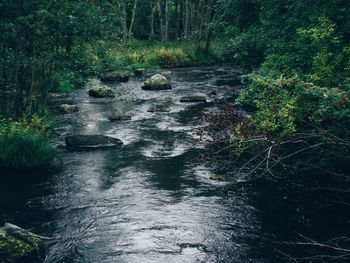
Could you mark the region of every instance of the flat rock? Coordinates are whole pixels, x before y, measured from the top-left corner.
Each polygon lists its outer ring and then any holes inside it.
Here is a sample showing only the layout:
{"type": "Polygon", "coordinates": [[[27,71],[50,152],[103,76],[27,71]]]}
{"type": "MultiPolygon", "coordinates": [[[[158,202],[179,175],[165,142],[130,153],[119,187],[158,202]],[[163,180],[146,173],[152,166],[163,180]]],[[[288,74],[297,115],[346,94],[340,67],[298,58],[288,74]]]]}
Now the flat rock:
{"type": "Polygon", "coordinates": [[[88,92],[89,96],[97,98],[111,98],[115,97],[114,91],[109,87],[102,85],[103,86],[99,86],[91,88],[88,92]]]}
{"type": "Polygon", "coordinates": [[[144,74],[145,70],[146,69],[140,68],[136,69],[134,69],[134,75],[140,77],[138,76],[142,76],[144,74]]]}
{"type": "Polygon", "coordinates": [[[172,88],[170,84],[170,81],[164,76],[160,74],[157,74],[153,76],[145,81],[142,87],[143,90],[167,90],[172,88]]]}
{"type": "Polygon", "coordinates": [[[110,117],[109,116],[109,120],[113,122],[122,121],[128,121],[132,119],[131,116],[127,115],[114,115],[110,117]]]}
{"type": "Polygon", "coordinates": [[[39,262],[43,262],[44,258],[44,251],[43,242],[41,238],[34,234],[17,226],[7,223],[5,223],[3,227],[0,227],[0,262],[9,262],[13,263],[20,262],[29,262],[34,263],[39,262]]]}
{"type": "Polygon", "coordinates": [[[185,96],[180,99],[180,102],[185,103],[194,103],[207,102],[206,97],[202,96],[185,96]]]}
{"type": "Polygon", "coordinates": [[[98,149],[115,148],[119,148],[123,145],[122,141],[116,138],[111,137],[102,135],[72,135],[66,137],[66,145],[68,149],[73,150],[79,150],[98,149]]]}
{"type": "Polygon", "coordinates": [[[217,94],[217,92],[213,90],[214,91],[212,91],[206,94],[209,96],[216,96],[217,94]]]}
{"type": "Polygon", "coordinates": [[[63,114],[67,114],[79,111],[79,107],[76,105],[67,104],[63,104],[58,107],[58,111],[63,114]]]}
{"type": "Polygon", "coordinates": [[[157,112],[170,112],[170,110],[168,104],[163,102],[155,102],[157,103],[153,103],[147,111],[152,113],[157,112]]]}
{"type": "Polygon", "coordinates": [[[127,82],[129,79],[129,74],[126,72],[120,72],[116,71],[114,72],[110,72],[99,76],[99,77],[102,82],[127,82]]]}

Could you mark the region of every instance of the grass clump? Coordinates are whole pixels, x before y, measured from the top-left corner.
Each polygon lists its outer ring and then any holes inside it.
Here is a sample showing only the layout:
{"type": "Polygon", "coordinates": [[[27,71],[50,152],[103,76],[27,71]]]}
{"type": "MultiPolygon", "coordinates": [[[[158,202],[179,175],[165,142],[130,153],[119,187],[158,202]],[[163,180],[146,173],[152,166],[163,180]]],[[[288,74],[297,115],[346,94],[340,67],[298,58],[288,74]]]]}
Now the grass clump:
{"type": "Polygon", "coordinates": [[[50,166],[53,162],[57,155],[57,150],[48,142],[48,138],[50,127],[50,125],[45,118],[41,118],[37,116],[23,118],[16,122],[0,121],[0,167],[7,169],[32,169],[46,167],[50,166]]]}
{"type": "Polygon", "coordinates": [[[190,60],[187,54],[180,48],[173,49],[169,48],[161,48],[156,54],[155,59],[158,64],[162,67],[175,66],[181,66],[188,65],[190,61],[190,60]]]}

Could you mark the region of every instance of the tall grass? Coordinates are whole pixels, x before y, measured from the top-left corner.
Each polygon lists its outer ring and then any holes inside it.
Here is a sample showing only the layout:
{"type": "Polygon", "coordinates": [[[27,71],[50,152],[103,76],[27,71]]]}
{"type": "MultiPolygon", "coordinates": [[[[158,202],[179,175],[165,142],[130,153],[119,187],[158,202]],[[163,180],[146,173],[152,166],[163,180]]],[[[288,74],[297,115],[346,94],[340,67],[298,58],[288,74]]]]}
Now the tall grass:
{"type": "Polygon", "coordinates": [[[176,42],[170,42],[165,45],[159,42],[155,42],[135,40],[129,40],[124,42],[105,42],[101,41],[91,44],[85,46],[85,53],[86,59],[97,73],[122,69],[148,68],[171,67],[187,66],[203,64],[212,64],[220,61],[220,55],[224,45],[223,41],[216,41],[212,42],[211,48],[207,54],[199,52],[196,52],[197,46],[196,44],[190,41],[176,42]]]}
{"type": "Polygon", "coordinates": [[[38,117],[33,117],[30,121],[27,119],[23,119],[17,122],[0,122],[0,168],[11,169],[30,169],[46,167],[50,166],[57,156],[57,151],[48,141],[47,135],[48,133],[48,124],[40,123],[38,117]]]}

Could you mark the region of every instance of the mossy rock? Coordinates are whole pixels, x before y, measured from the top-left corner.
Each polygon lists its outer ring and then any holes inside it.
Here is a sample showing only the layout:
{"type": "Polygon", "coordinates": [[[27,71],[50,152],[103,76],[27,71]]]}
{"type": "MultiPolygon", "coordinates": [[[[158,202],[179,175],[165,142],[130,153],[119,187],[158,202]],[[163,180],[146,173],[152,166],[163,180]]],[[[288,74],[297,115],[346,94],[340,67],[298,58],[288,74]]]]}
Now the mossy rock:
{"type": "Polygon", "coordinates": [[[77,105],[63,104],[58,107],[58,109],[59,113],[66,114],[67,114],[79,111],[79,107],[77,105]]]}
{"type": "Polygon", "coordinates": [[[202,96],[185,96],[180,99],[180,102],[185,103],[198,103],[207,102],[206,97],[202,96]]]}
{"type": "Polygon", "coordinates": [[[156,102],[152,104],[148,110],[148,112],[154,113],[155,112],[170,112],[169,106],[170,105],[166,102],[159,101],[161,102],[156,102]]]}
{"type": "Polygon", "coordinates": [[[167,90],[172,88],[170,84],[170,81],[164,76],[160,74],[157,74],[153,76],[145,81],[142,87],[143,90],[167,90]]]}
{"type": "Polygon", "coordinates": [[[20,228],[11,224],[6,224],[0,228],[0,262],[13,263],[19,263],[32,262],[30,263],[42,262],[44,258],[44,252],[42,239],[30,232],[20,228]]]}
{"type": "Polygon", "coordinates": [[[114,91],[109,87],[105,86],[101,86],[99,87],[94,87],[90,89],[89,90],[88,95],[89,93],[89,96],[97,98],[111,98],[115,97],[114,91]]]}
{"type": "Polygon", "coordinates": [[[114,71],[116,72],[111,72],[101,75],[100,76],[100,80],[103,82],[127,82],[129,79],[129,74],[126,72],[122,72],[114,71]]]}
{"type": "Polygon", "coordinates": [[[214,175],[210,177],[211,180],[219,182],[229,181],[229,178],[227,176],[221,175],[214,175]]]}

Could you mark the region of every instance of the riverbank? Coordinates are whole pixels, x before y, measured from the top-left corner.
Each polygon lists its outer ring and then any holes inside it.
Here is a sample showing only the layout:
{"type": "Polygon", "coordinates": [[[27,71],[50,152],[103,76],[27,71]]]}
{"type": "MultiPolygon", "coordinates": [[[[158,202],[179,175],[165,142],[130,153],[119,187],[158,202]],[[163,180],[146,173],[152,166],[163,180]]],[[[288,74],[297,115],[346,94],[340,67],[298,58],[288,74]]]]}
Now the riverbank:
{"type": "Polygon", "coordinates": [[[113,71],[127,71],[132,72],[136,69],[141,69],[178,68],[205,65],[212,65],[228,61],[221,54],[225,46],[225,41],[221,40],[213,40],[208,51],[204,52],[203,43],[199,46],[192,41],[170,42],[165,45],[160,42],[153,41],[131,40],[125,41],[98,41],[87,43],[80,47],[78,53],[79,61],[73,61],[72,63],[79,63],[80,67],[73,67],[80,70],[72,71],[71,67],[67,68],[70,72],[63,71],[55,73],[52,78],[51,85],[51,90],[62,92],[68,92],[83,86],[87,77],[91,76],[104,74],[113,71]]]}

